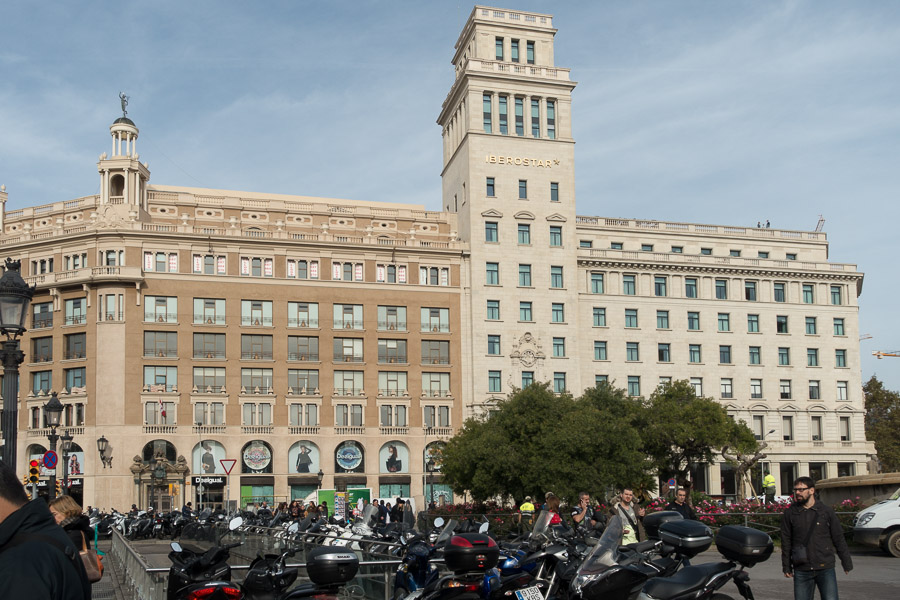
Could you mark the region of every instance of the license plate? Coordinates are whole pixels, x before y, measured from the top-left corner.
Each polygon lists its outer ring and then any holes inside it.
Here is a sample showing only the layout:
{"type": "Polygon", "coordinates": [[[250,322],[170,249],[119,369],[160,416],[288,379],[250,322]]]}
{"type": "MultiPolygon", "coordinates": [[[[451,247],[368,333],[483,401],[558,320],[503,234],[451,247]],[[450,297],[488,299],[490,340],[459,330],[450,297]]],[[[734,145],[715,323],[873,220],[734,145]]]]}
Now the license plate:
{"type": "Polygon", "coordinates": [[[534,586],[515,591],[517,600],[543,600],[543,597],[538,586],[534,586]]]}

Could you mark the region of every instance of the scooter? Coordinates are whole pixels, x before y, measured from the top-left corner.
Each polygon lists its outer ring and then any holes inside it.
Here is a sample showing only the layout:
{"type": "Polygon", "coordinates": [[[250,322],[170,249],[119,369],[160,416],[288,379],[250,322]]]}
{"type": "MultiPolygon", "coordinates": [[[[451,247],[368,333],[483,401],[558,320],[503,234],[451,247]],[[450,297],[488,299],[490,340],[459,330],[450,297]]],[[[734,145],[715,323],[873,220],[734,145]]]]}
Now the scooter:
{"type": "Polygon", "coordinates": [[[286,558],[295,554],[293,549],[286,550],[279,556],[273,555],[261,556],[253,561],[241,587],[245,600],[300,600],[313,598],[317,600],[337,600],[341,587],[354,578],[358,572],[359,562],[355,553],[339,548],[322,546],[307,552],[306,570],[311,582],[301,584],[287,591],[297,578],[298,572],[297,567],[287,567],[286,558]]]}
{"type": "MultiPolygon", "coordinates": [[[[228,564],[231,549],[240,546],[241,542],[224,545],[220,544],[224,536],[208,550],[203,552],[198,549],[182,547],[178,542],[172,542],[170,546],[172,550],[168,555],[172,563],[169,571],[166,600],[194,600],[218,598],[237,600],[244,597],[239,587],[231,583],[231,568],[228,564]]],[[[228,530],[233,531],[242,525],[242,517],[236,517],[229,522],[228,530]]]]}

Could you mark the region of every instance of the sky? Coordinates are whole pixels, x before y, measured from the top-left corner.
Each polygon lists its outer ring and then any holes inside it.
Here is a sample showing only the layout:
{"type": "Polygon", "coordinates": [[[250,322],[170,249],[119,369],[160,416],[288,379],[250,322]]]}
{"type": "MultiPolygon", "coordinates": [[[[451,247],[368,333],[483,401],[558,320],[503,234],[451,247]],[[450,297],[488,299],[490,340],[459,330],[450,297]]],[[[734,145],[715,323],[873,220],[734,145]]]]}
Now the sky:
{"type": "MultiPolygon", "coordinates": [[[[96,157],[110,148],[108,127],[120,114],[119,91],[129,94],[128,116],[141,128],[137,148],[157,184],[419,204],[439,211],[442,142],[436,118],[453,81],[452,48],[474,4],[451,1],[229,1],[82,2],[5,0],[0,7],[0,183],[7,186],[10,210],[99,193],[96,157]]],[[[860,327],[863,381],[876,374],[891,389],[900,390],[900,358],[874,359],[872,350],[900,350],[898,243],[900,172],[900,1],[647,0],[544,2],[521,0],[498,7],[554,14],[556,66],[569,68],[575,82],[572,123],[576,146],[576,191],[578,214],[748,226],[768,219],[776,229],[813,230],[822,214],[832,261],[856,264],[866,274],[860,302],[860,327]]]]}

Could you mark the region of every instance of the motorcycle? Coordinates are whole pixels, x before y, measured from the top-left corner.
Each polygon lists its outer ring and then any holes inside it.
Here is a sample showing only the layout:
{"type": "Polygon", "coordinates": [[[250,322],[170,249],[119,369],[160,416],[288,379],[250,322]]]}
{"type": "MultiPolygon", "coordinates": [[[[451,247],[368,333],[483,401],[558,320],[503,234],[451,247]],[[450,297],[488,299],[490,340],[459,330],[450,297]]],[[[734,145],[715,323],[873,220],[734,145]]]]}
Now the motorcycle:
{"type": "Polygon", "coordinates": [[[270,555],[257,557],[251,564],[241,588],[245,600],[301,600],[305,599],[326,600],[337,600],[342,587],[355,577],[358,571],[359,562],[355,553],[338,548],[322,546],[307,552],[306,571],[311,581],[288,590],[297,578],[298,571],[297,567],[287,567],[286,558],[294,555],[294,549],[287,549],[280,556],[270,555]]]}
{"type": "MultiPolygon", "coordinates": [[[[223,545],[224,533],[217,543],[204,552],[197,549],[183,547],[177,542],[172,542],[170,546],[172,550],[168,556],[172,563],[169,571],[166,600],[194,600],[220,598],[237,600],[244,597],[240,588],[231,583],[231,568],[228,564],[231,549],[240,546],[241,542],[223,545]]],[[[240,516],[229,521],[229,531],[235,531],[243,522],[240,516]]]]}

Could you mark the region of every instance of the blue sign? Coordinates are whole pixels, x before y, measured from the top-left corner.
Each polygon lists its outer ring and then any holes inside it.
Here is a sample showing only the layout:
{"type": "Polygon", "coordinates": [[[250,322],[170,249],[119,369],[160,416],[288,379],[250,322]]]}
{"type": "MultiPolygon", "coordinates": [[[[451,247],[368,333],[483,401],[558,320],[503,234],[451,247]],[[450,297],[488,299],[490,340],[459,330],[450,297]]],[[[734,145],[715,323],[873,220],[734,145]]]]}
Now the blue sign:
{"type": "Polygon", "coordinates": [[[346,471],[352,471],[358,468],[362,461],[362,449],[354,442],[345,442],[337,448],[335,457],[338,465],[346,471]]]}
{"type": "Polygon", "coordinates": [[[51,450],[45,453],[42,458],[43,466],[48,469],[55,469],[58,462],[58,457],[57,453],[51,450]]]}
{"type": "Polygon", "coordinates": [[[671,478],[667,481],[667,485],[670,487],[675,487],[676,485],[676,480],[675,478],[671,478]]]}

